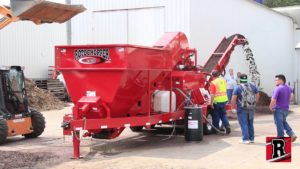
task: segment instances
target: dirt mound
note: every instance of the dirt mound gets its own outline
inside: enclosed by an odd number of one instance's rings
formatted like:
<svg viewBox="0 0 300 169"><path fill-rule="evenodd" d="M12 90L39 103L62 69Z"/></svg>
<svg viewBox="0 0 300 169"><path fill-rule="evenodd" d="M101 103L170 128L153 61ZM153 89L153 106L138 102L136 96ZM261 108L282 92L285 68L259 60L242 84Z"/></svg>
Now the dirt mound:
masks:
<svg viewBox="0 0 300 169"><path fill-rule="evenodd" d="M0 169L6 169L25 168L33 168L38 164L52 161L56 159L58 159L58 157L52 154L46 153L27 153L12 151L0 151L0 157L1 161L0 165Z"/></svg>
<svg viewBox="0 0 300 169"><path fill-rule="evenodd" d="M33 80L27 79L26 80L26 87L28 98L29 106L38 111L43 111L56 109L58 110L63 108L64 106L64 102L61 101L51 93L49 91L42 89L38 88Z"/></svg>
<svg viewBox="0 0 300 169"><path fill-rule="evenodd" d="M257 104L256 111L256 113L263 114L269 114L273 113L269 110L269 105L271 101L271 97L267 94L264 92L260 91L259 94L260 94L260 98Z"/></svg>
<svg viewBox="0 0 300 169"><path fill-rule="evenodd" d="M259 106L268 106L269 105L271 101L271 97L269 96L264 92L260 91L259 94L260 94L260 98L257 104Z"/></svg>
<svg viewBox="0 0 300 169"><path fill-rule="evenodd" d="M261 114L272 114L272 113L269 108L269 106L258 106L257 105L256 110L255 112Z"/></svg>

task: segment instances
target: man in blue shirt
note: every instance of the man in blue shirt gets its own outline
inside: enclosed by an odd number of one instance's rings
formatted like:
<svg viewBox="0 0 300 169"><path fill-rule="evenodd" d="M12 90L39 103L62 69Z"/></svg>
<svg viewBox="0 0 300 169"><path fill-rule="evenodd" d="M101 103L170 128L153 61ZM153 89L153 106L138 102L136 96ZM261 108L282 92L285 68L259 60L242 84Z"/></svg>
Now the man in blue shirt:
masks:
<svg viewBox="0 0 300 169"><path fill-rule="evenodd" d="M227 96L229 100L229 104L231 101L231 100L234 88L235 87L237 78L234 76L234 72L232 68L229 69L229 74L226 75L225 78L227 86Z"/></svg>
<svg viewBox="0 0 300 169"><path fill-rule="evenodd" d="M242 138L241 143L245 144L254 143L254 126L253 126L255 107L256 109L256 103L259 99L259 95L257 87L250 83L248 83L247 76L246 74L241 74L240 77L240 84L236 86L235 85L231 102L232 108L237 107L237 115L239 123L241 128L242 134Z"/></svg>

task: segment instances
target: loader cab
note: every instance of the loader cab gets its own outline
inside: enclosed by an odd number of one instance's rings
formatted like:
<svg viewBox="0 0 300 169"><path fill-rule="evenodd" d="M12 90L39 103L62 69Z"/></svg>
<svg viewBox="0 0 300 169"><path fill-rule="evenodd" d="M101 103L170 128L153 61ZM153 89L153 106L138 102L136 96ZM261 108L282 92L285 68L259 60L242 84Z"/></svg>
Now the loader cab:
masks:
<svg viewBox="0 0 300 169"><path fill-rule="evenodd" d="M25 86L25 80L23 70L24 69L20 66L13 66L5 67L7 66L4 66L0 67L0 105L1 113L7 116L11 116L17 114L26 114L28 111L28 101Z"/></svg>

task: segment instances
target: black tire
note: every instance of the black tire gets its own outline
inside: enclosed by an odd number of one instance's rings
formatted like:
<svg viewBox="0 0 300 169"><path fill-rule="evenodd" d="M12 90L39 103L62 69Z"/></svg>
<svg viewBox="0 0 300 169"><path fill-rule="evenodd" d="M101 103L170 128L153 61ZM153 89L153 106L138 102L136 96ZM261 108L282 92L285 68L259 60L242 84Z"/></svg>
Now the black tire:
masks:
<svg viewBox="0 0 300 169"><path fill-rule="evenodd" d="M143 128L143 126L133 126L129 128L132 130L130 131L137 132L141 132Z"/></svg>
<svg viewBox="0 0 300 169"><path fill-rule="evenodd" d="M33 132L29 134L24 134L25 138L35 138L41 135L43 132L45 128L45 119L43 115L39 112L32 110L31 113L31 117L33 129Z"/></svg>
<svg viewBox="0 0 300 169"><path fill-rule="evenodd" d="M214 131L212 126L207 122L207 123L204 123L203 126L204 133L205 135L209 135L213 133L213 131ZM213 110L209 109L207 111L206 117L207 121L210 121L208 122L212 123L212 118L211 111Z"/></svg>
<svg viewBox="0 0 300 169"><path fill-rule="evenodd" d="M4 119L0 120L0 145L4 143L5 143L6 140L8 135L8 127L6 121L7 120L2 120Z"/></svg>

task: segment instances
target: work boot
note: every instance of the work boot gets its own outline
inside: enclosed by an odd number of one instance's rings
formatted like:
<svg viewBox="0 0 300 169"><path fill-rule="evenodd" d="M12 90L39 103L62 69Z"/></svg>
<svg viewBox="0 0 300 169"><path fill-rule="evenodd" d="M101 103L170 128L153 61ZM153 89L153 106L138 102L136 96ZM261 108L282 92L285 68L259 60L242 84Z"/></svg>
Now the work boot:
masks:
<svg viewBox="0 0 300 169"><path fill-rule="evenodd" d="M231 128L229 127L227 128L226 129L226 134L230 134L231 132Z"/></svg>
<svg viewBox="0 0 300 169"><path fill-rule="evenodd" d="M222 127L218 129L222 132L225 132L225 128L223 127Z"/></svg>
<svg viewBox="0 0 300 169"><path fill-rule="evenodd" d="M297 137L296 135L292 135L291 138L292 142L296 141Z"/></svg>

